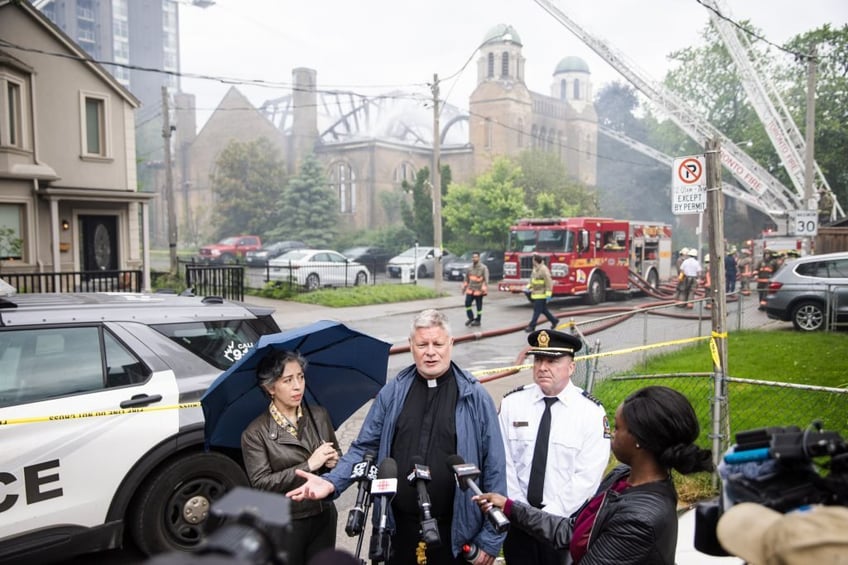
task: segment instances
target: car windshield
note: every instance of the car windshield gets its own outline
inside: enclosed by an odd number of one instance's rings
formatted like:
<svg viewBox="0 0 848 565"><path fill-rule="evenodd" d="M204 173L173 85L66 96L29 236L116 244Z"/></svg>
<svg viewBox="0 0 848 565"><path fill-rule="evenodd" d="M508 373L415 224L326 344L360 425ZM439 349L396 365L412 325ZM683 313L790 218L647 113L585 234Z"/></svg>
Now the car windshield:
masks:
<svg viewBox="0 0 848 565"><path fill-rule="evenodd" d="M417 248L413 247L408 249L399 255L399 257L407 257L412 258L416 256L422 257L427 254L430 250L430 248L423 248L421 247Z"/></svg>
<svg viewBox="0 0 848 565"><path fill-rule="evenodd" d="M218 242L219 244L228 245L236 245L239 239L238 237L229 237L224 239L223 239Z"/></svg>
<svg viewBox="0 0 848 565"><path fill-rule="evenodd" d="M310 253L304 250L293 250L285 253L277 258L277 260L282 261L287 261L302 260Z"/></svg>

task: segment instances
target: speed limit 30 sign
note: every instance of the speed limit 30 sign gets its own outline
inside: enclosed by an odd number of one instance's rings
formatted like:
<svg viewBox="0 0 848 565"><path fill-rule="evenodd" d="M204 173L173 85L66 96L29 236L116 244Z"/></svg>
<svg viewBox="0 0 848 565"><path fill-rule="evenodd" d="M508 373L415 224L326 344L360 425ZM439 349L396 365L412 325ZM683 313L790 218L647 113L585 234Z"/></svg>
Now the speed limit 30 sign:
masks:
<svg viewBox="0 0 848 565"><path fill-rule="evenodd" d="M814 210L797 210L790 213L791 222L790 231L790 235L803 236L813 236L817 235L818 221L818 213Z"/></svg>

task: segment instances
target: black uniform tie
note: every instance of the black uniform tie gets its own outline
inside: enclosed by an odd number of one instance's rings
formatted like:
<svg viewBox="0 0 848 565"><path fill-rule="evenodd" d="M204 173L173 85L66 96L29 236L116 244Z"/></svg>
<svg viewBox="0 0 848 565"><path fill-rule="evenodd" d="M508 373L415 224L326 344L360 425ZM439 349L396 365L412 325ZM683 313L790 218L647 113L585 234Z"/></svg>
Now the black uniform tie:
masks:
<svg viewBox="0 0 848 565"><path fill-rule="evenodd" d="M539 426L533 456L528 486L527 499L530 504L537 508L542 508L543 492L551 423L551 405L557 401L557 397L546 397L544 400L546 405Z"/></svg>

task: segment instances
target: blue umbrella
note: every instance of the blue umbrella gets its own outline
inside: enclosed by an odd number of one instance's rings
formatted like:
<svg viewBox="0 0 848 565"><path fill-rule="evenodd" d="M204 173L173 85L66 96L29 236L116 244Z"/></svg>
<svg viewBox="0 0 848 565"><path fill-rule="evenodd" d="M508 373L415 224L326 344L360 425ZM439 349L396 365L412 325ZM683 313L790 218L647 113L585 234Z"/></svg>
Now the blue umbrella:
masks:
<svg viewBox="0 0 848 565"><path fill-rule="evenodd" d="M323 320L289 331L261 336L255 347L214 381L200 399L205 419L206 446L240 448L241 433L269 404L269 399L259 385L256 376L256 366L272 350L297 350L307 359L305 400L307 405L316 404L324 407L329 413L334 427L338 427L370 399L374 398L386 381L390 344L349 328L342 323Z"/></svg>

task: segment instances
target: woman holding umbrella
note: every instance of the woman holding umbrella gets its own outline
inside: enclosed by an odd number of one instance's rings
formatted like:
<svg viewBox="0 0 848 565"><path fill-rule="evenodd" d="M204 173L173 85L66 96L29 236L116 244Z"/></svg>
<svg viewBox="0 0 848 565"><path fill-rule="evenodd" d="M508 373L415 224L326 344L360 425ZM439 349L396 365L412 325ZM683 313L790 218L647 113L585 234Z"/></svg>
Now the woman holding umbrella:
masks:
<svg viewBox="0 0 848 565"><path fill-rule="evenodd" d="M330 418L326 410L319 406L310 406L304 404L306 359L296 351L274 350L262 359L257 366L257 378L261 387L270 397L270 406L245 429L241 439L244 462L252 488L282 493L298 487L304 481L294 473L298 469L315 473L322 473L336 466L340 453ZM321 550L335 547L337 516L335 505L330 500L306 500L290 503L291 531L287 541L289 565L304 565Z"/></svg>

